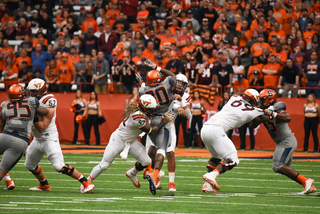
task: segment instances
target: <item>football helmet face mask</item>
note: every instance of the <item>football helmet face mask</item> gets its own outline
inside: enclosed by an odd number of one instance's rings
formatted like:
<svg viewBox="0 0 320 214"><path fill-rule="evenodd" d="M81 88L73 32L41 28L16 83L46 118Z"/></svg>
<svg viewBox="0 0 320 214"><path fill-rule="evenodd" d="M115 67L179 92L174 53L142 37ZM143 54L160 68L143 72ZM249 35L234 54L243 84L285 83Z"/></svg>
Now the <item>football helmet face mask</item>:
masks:
<svg viewBox="0 0 320 214"><path fill-rule="evenodd" d="M152 87L156 86L157 85L161 82L162 77L161 76L157 70L152 70L148 72L146 76L146 81L147 85L151 86Z"/></svg>
<svg viewBox="0 0 320 214"><path fill-rule="evenodd" d="M249 103L253 106L256 106L258 104L259 100L259 92L257 90L253 89L247 89L242 96L243 100L244 100Z"/></svg>
<svg viewBox="0 0 320 214"><path fill-rule="evenodd" d="M157 102L155 98L151 95L147 94L144 94L139 98L138 103L139 108L149 116L151 116L154 111L157 107Z"/></svg>
<svg viewBox="0 0 320 214"><path fill-rule="evenodd" d="M260 97L260 101L259 99L260 104L262 107L263 108L267 108L272 105L277 101L277 95L275 91L270 89L265 89L261 91L259 95Z"/></svg>
<svg viewBox="0 0 320 214"><path fill-rule="evenodd" d="M11 86L10 87L8 91L9 98L12 102L16 102L25 98L26 95L25 90L22 86L18 84L15 84Z"/></svg>
<svg viewBox="0 0 320 214"><path fill-rule="evenodd" d="M175 92L181 95L182 94L183 94L188 84L188 81L186 76L182 74L177 74L176 77L176 81Z"/></svg>
<svg viewBox="0 0 320 214"><path fill-rule="evenodd" d="M46 96L47 91L46 82L43 80L39 78L34 78L36 79L33 79L29 82L27 87L28 95L32 97L36 97L37 99L41 99L45 94Z"/></svg>

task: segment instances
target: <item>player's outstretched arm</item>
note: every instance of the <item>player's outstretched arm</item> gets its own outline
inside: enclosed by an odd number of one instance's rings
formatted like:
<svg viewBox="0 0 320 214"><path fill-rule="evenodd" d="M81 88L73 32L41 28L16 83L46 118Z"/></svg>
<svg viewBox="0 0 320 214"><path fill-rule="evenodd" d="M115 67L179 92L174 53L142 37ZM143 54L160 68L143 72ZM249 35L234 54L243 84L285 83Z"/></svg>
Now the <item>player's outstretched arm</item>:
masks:
<svg viewBox="0 0 320 214"><path fill-rule="evenodd" d="M162 116L162 120L158 125L151 127L151 126L148 122L143 128L142 126L141 130L147 133L148 134L153 134L157 132L159 130L166 124L171 121L174 117L174 114L171 112L167 112L166 114Z"/></svg>
<svg viewBox="0 0 320 214"><path fill-rule="evenodd" d="M291 117L287 112L283 111L277 111L277 117L276 115L277 120L280 120L288 123L289 122L291 121Z"/></svg>
<svg viewBox="0 0 320 214"><path fill-rule="evenodd" d="M154 70L157 70L163 74L163 75L168 76L170 76L176 83L176 77L174 73L166 69L164 69L158 66L153 62L150 60L146 60L145 63L147 66Z"/></svg>
<svg viewBox="0 0 320 214"><path fill-rule="evenodd" d="M268 117L270 116L263 115L261 115L255 118L250 122L249 127L254 129L255 128L262 123L266 122L271 119Z"/></svg>

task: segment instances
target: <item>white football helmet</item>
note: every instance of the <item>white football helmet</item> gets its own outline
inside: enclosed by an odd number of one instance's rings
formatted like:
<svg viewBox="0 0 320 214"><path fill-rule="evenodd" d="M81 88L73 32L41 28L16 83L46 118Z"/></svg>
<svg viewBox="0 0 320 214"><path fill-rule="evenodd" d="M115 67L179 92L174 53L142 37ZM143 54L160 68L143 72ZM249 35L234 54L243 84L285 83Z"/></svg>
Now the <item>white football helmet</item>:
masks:
<svg viewBox="0 0 320 214"><path fill-rule="evenodd" d="M39 78L34 78L28 83L27 90L29 95L38 99L39 99L47 93L47 91L46 82L43 80Z"/></svg>
<svg viewBox="0 0 320 214"><path fill-rule="evenodd" d="M252 106L256 106L258 104L259 100L259 92L257 90L253 89L247 89L242 96L243 99L247 102L251 104Z"/></svg>
<svg viewBox="0 0 320 214"><path fill-rule="evenodd" d="M151 114L157 107L157 103L156 99L151 95L149 94L145 94L141 96L138 101L138 105L139 107L143 112Z"/></svg>
<svg viewBox="0 0 320 214"><path fill-rule="evenodd" d="M188 84L188 80L186 76L182 74L177 74L176 77L176 85L175 92L179 94L182 94L185 90Z"/></svg>

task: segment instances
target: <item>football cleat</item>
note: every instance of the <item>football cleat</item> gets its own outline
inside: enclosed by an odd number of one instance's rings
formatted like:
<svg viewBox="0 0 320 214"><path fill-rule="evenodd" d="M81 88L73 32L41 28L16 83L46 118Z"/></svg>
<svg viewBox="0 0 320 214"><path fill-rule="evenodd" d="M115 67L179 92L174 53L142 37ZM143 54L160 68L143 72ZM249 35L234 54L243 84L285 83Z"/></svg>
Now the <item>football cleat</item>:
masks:
<svg viewBox="0 0 320 214"><path fill-rule="evenodd" d="M309 191L309 193L317 192L316 191L316 187L313 185L312 185Z"/></svg>
<svg viewBox="0 0 320 214"><path fill-rule="evenodd" d="M29 191L51 191L51 189L50 185L43 185L39 184L39 186L35 187L29 189Z"/></svg>
<svg viewBox="0 0 320 214"><path fill-rule="evenodd" d="M151 174L151 165L149 168L149 166L145 168L143 172L143 178L146 179L146 176L149 174Z"/></svg>
<svg viewBox="0 0 320 214"><path fill-rule="evenodd" d="M137 180L137 175L135 174L131 174L133 173L129 172L130 170L126 172L126 176L130 179L131 179L132 183L135 187L140 188L141 186L138 179Z"/></svg>
<svg viewBox="0 0 320 214"><path fill-rule="evenodd" d="M306 195L310 193L311 193L312 189L313 191L312 185L314 181L314 180L309 178L309 179L305 181L305 185L304 190L300 193Z"/></svg>
<svg viewBox="0 0 320 214"><path fill-rule="evenodd" d="M158 189L160 187L160 183L163 177L164 178L165 177L165 173L164 172L160 170L160 171L157 177L156 182L156 188Z"/></svg>
<svg viewBox="0 0 320 214"><path fill-rule="evenodd" d="M83 184L83 188L84 188L81 192L81 186L80 189L81 193L88 193L94 189L95 187L95 186L91 181L87 180L88 181L85 181L81 184Z"/></svg>
<svg viewBox="0 0 320 214"><path fill-rule="evenodd" d="M176 190L174 182L169 182L168 187L169 187L169 191L174 191L175 193Z"/></svg>
<svg viewBox="0 0 320 214"><path fill-rule="evenodd" d="M156 195L156 190L155 181L153 177L152 178L152 174L148 175L147 174L146 178L149 182L149 188L150 192L154 195Z"/></svg>
<svg viewBox="0 0 320 214"><path fill-rule="evenodd" d="M204 185L202 187L202 192L209 193L217 193L217 191L213 189L211 185L206 181L205 181Z"/></svg>
<svg viewBox="0 0 320 214"><path fill-rule="evenodd" d="M210 173L206 173L206 174L202 176L202 178L203 180L208 182L212 187L212 188L216 190L220 190L221 189L220 187L215 180L215 179Z"/></svg>
<svg viewBox="0 0 320 214"><path fill-rule="evenodd" d="M13 180L8 180L4 181L6 182L6 188L5 186L4 190L13 190L15 187Z"/></svg>

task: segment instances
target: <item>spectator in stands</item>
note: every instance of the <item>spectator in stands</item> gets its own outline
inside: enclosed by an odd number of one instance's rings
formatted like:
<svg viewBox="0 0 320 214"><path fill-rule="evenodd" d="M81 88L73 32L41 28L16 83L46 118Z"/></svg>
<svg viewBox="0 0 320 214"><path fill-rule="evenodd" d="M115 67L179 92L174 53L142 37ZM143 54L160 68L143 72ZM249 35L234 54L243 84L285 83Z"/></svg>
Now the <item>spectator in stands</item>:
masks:
<svg viewBox="0 0 320 214"><path fill-rule="evenodd" d="M256 43L251 46L250 51L254 57L257 56L259 56L263 54L263 48L267 48L269 52L271 51L270 46L268 43L264 42L264 36L263 34L259 34L258 38L258 42L260 43Z"/></svg>
<svg viewBox="0 0 320 214"><path fill-rule="evenodd" d="M262 72L264 75L264 86L268 88L274 89L277 93L278 79L279 81L279 75L281 71L281 67L280 64L276 63L276 56L271 54L269 62L263 67Z"/></svg>
<svg viewBox="0 0 320 214"><path fill-rule="evenodd" d="M29 34L26 34L24 37L24 39L22 43L21 43L19 47L19 52L22 49L26 49L27 51L28 56L31 56L31 52L33 51L32 46L32 42L30 42L30 38Z"/></svg>
<svg viewBox="0 0 320 214"><path fill-rule="evenodd" d="M304 127L305 134L304 141L303 152L308 152L310 131L312 132L313 139L314 145L314 150L313 148L314 153L318 153L319 144L318 133L318 128L319 120L320 108L317 102L315 95L311 93L307 96L307 100L305 104L304 105L304 116L305 114Z"/></svg>
<svg viewBox="0 0 320 214"><path fill-rule="evenodd" d="M35 47L38 42L39 44L39 39L42 38L44 38L44 35L41 29L39 29L37 33L37 37L33 39L33 43L32 46ZM46 38L44 41L45 46L46 45L47 45L48 42Z"/></svg>
<svg viewBox="0 0 320 214"><path fill-rule="evenodd" d="M183 21L182 26L182 27L186 26L188 21L190 21L192 24L193 27L197 32L200 28L200 26L198 21L193 17L193 13L191 9L189 9L186 11L187 17L187 19Z"/></svg>
<svg viewBox="0 0 320 214"><path fill-rule="evenodd" d="M45 29L47 30L46 33L49 43L52 41L52 36L55 32L56 31L53 26L53 22L51 17L49 16L47 11L44 11L42 15L39 20L39 28L41 29Z"/></svg>
<svg viewBox="0 0 320 214"><path fill-rule="evenodd" d="M5 10L4 15L1 19L1 29L5 29L6 28L9 21L14 21L14 17L11 17L9 13L6 11Z"/></svg>
<svg viewBox="0 0 320 214"><path fill-rule="evenodd" d="M107 20L111 27L113 27L114 23L116 22L118 17L119 17L120 11L118 8L118 4L117 2L113 2L111 6L111 8L109 8L105 16L106 16Z"/></svg>
<svg viewBox="0 0 320 214"><path fill-rule="evenodd" d="M297 22L299 25L301 30L304 31L306 30L307 26L308 23L312 21L308 16L308 10L304 8L303 10L302 8L301 16L297 21Z"/></svg>
<svg viewBox="0 0 320 214"><path fill-rule="evenodd" d="M23 14L28 18L25 20L29 21L29 20L32 16L32 7L29 5L26 6L26 11L23 12Z"/></svg>
<svg viewBox="0 0 320 214"><path fill-rule="evenodd" d="M256 70L253 73L254 76L250 83L250 85L251 87L256 89L256 90L260 91L262 90L262 86L264 86L264 80L260 72ZM252 86L260 86L256 88Z"/></svg>
<svg viewBox="0 0 320 214"><path fill-rule="evenodd" d="M39 27L40 17L38 16L38 12L37 10L33 10L32 13L32 17L29 18L29 21L31 28L35 28L35 29Z"/></svg>
<svg viewBox="0 0 320 214"><path fill-rule="evenodd" d="M293 62L291 58L289 58L286 60L286 64L281 71L278 83L278 88L281 88L282 86L282 80L283 82L283 89L282 96L287 98L289 90L291 91L291 97L298 97L298 91L297 87L299 86L299 69L295 64L294 66Z"/></svg>
<svg viewBox="0 0 320 214"><path fill-rule="evenodd" d="M67 18L67 21L65 25L63 25L65 26L61 28L64 29L62 30L67 29L67 34L70 38L71 37L75 34L74 33L79 31L80 30L79 25L76 24L74 18L74 17L69 15Z"/></svg>
<svg viewBox="0 0 320 214"><path fill-rule="evenodd" d="M75 46L71 46L70 51L70 53L68 57L68 61L73 63L75 65L79 60L79 56L76 52L76 48Z"/></svg>
<svg viewBox="0 0 320 214"><path fill-rule="evenodd" d="M193 55L191 56L194 56L198 62L202 63L202 56L206 54L208 55L208 51L207 49L203 49L202 45L203 45L202 41L197 41L196 43L196 47L191 54Z"/></svg>
<svg viewBox="0 0 320 214"><path fill-rule="evenodd" d="M7 25L2 31L4 38L10 40L15 40L17 33L16 29L14 25L14 22L13 21L9 21Z"/></svg>
<svg viewBox="0 0 320 214"><path fill-rule="evenodd" d="M98 40L98 49L103 51L105 58L106 59L110 61L112 60L112 56L111 55L112 51L115 47L117 45L118 41L116 34L112 33L111 31L111 27L110 25L106 25L106 29L104 33L100 35L99 39Z"/></svg>
<svg viewBox="0 0 320 214"><path fill-rule="evenodd" d="M63 52L70 53L70 48L66 47L66 43L64 39L59 39L58 44L58 46L55 51L57 52L60 51L58 52Z"/></svg>
<svg viewBox="0 0 320 214"><path fill-rule="evenodd" d="M78 15L76 21L77 19L76 24L79 26L81 26L84 21L86 20L87 16L87 12L84 6L81 6L80 9L80 14Z"/></svg>
<svg viewBox="0 0 320 214"><path fill-rule="evenodd" d="M122 64L119 65L118 70L120 74L120 81L123 85L125 93L128 94L132 94L133 87L136 82L135 73L135 65L133 61L131 59L130 61L130 56L128 52L126 50L123 55L123 57Z"/></svg>
<svg viewBox="0 0 320 214"><path fill-rule="evenodd" d="M226 56L222 56L221 60L221 64L218 64L215 68L214 66L214 71L213 71L216 84L217 87L221 88L221 89L223 93L225 89L225 87L230 88L232 84L233 74L234 73L233 70L232 66L229 64L227 64L227 58Z"/></svg>
<svg viewBox="0 0 320 214"><path fill-rule="evenodd" d="M81 41L79 35L80 37L80 32L75 32L73 33L73 37L70 41L69 39L69 45L70 47L73 46L76 48L76 52L79 53L80 51L81 45Z"/></svg>
<svg viewBox="0 0 320 214"><path fill-rule="evenodd" d="M62 0L62 5L61 3L60 9L63 11L68 11L69 14L73 16L73 12L74 12L73 6L69 3L69 0Z"/></svg>
<svg viewBox="0 0 320 214"><path fill-rule="evenodd" d="M313 43L319 47L319 42L318 44L319 39L319 35L316 33L314 33L311 40L308 44L307 46L307 50L309 50L313 47L312 43Z"/></svg>
<svg viewBox="0 0 320 214"><path fill-rule="evenodd" d="M104 30L104 26L101 22L98 26L99 30L93 34L95 35L94 36L98 38L99 40L100 35L104 33L105 31Z"/></svg>
<svg viewBox="0 0 320 214"><path fill-rule="evenodd" d="M198 72L198 76L197 74L195 82L196 86L197 84L204 85L213 86L214 78L214 65L209 63L209 58L207 54L203 55L203 63L199 69Z"/></svg>
<svg viewBox="0 0 320 214"><path fill-rule="evenodd" d="M176 44L176 40L171 36L171 31L168 29L166 29L165 32L165 38L162 39L160 43L160 51L164 51L166 47L170 47L172 43L173 44Z"/></svg>
<svg viewBox="0 0 320 214"><path fill-rule="evenodd" d="M182 74L184 73L184 69L182 61L178 59L176 51L171 51L170 54L170 61L167 63L166 68L166 69L171 71L176 74Z"/></svg>
<svg viewBox="0 0 320 214"><path fill-rule="evenodd" d="M95 0L95 4L93 4L93 10L91 7L91 10L93 14L94 18L98 17L98 12L100 8L103 8L102 1L100 0ZM108 9L111 9L110 3Z"/></svg>
<svg viewBox="0 0 320 214"><path fill-rule="evenodd" d="M93 32L94 32L92 28L91 28L87 30L87 35L82 41L81 52L85 53L86 55L90 55L92 49L97 49L98 47L98 40L94 35L93 37ZM104 34L101 35L101 36L102 37Z"/></svg>
<svg viewBox="0 0 320 214"><path fill-rule="evenodd" d="M95 85L95 92L100 93L107 93L107 85L106 85L110 71L109 63L105 58L104 60L104 55L103 51L99 51L98 53L98 57L93 63L93 75L91 84L94 85Z"/></svg>
<svg viewBox="0 0 320 214"><path fill-rule="evenodd" d="M14 63L14 62L11 56L8 55L5 59L4 67L2 73L2 77L3 77L6 88L7 89L9 89L10 86L18 83L18 76L19 72L18 69Z"/></svg>
<svg viewBox="0 0 320 214"><path fill-rule="evenodd" d="M149 34L150 32L149 39L146 40L145 45L147 48L147 44L150 42L153 42L154 46L154 49L159 50L160 46L160 44L161 40L156 37L156 33L155 30L151 29L150 28Z"/></svg>
<svg viewBox="0 0 320 214"><path fill-rule="evenodd" d="M42 71L41 76L42 79L44 79L44 73L47 63L50 59L50 57L47 52L46 52L42 50L42 46L39 42L35 47L35 51L33 51L31 55L32 63L32 70L40 69Z"/></svg>
<svg viewBox="0 0 320 214"><path fill-rule="evenodd" d="M114 22L113 27L112 29L114 33L118 36L119 39L120 37L120 35L126 33L127 33L127 32L130 28L130 24L126 18L124 13L122 12L120 12L119 15L118 20Z"/></svg>
<svg viewBox="0 0 320 214"><path fill-rule="evenodd" d="M98 99L97 93L93 91L90 95L90 101L88 102L87 103L86 109L84 113L85 115L88 114L88 116L86 122L86 134L84 135L85 137L85 145L89 145L91 129L93 125L96 139L96 145L100 145L100 138L99 127L98 118L102 116L101 105Z"/></svg>
<svg viewBox="0 0 320 214"><path fill-rule="evenodd" d="M23 62L27 62L28 68L29 69L33 70L32 69L32 61L30 57L26 55L28 54L27 53L26 49L21 49L19 53L20 53L20 56L16 59L15 63L19 71L20 70L22 69L22 64Z"/></svg>
<svg viewBox="0 0 320 214"><path fill-rule="evenodd" d="M2 1L0 4L0 19L3 18L5 10L9 15L10 11L9 8L5 6L5 5Z"/></svg>
<svg viewBox="0 0 320 214"><path fill-rule="evenodd" d="M129 22L130 23L137 23L137 16L138 10L137 12L138 4L138 0L126 0L128 1L123 1L123 6L122 4L124 14L126 14L127 18L127 19Z"/></svg>
<svg viewBox="0 0 320 214"><path fill-rule="evenodd" d="M120 39L117 45L117 49L118 47L118 46L121 42L123 46L123 48L125 51L129 51L130 46L130 42L128 41L127 34L122 34L120 37Z"/></svg>
<svg viewBox="0 0 320 214"><path fill-rule="evenodd" d="M303 71L303 75L305 79L306 83L306 87L320 87L320 63L317 59L318 55L317 51L313 50L311 52L311 57L310 55L311 60L306 63ZM311 89L306 89L306 95L308 96L311 92L313 90L314 94L315 94L316 98L320 98L320 89Z"/></svg>
<svg viewBox="0 0 320 214"><path fill-rule="evenodd" d="M23 40L25 38L25 34L26 35L30 36L32 34L31 29L31 27L27 25L29 24L27 23L25 18L20 18L20 26L19 24L16 36L16 40Z"/></svg>
<svg viewBox="0 0 320 214"><path fill-rule="evenodd" d="M48 44L47 48L47 52L50 57L50 59L53 59L55 54L54 55L54 51L53 44L49 43L51 44Z"/></svg>
<svg viewBox="0 0 320 214"><path fill-rule="evenodd" d="M205 49L204 53L210 56L211 56L212 50L217 47L216 46L215 41L210 38L210 31L206 31L204 34L204 38L202 38L202 46L204 51Z"/></svg>
<svg viewBox="0 0 320 214"><path fill-rule="evenodd" d="M241 58L238 56L236 56L233 60L233 67L232 65L234 73L233 75L233 79L232 82L234 83L237 79L238 81L238 75L242 74L245 75L245 69L241 62ZM249 86L249 83L248 84Z"/></svg>
<svg viewBox="0 0 320 214"><path fill-rule="evenodd" d="M297 29L296 36L293 40L292 47L293 48L297 46L300 40L302 40L304 43L304 47L301 49L305 49L306 45L307 45L305 40L303 38L303 32L299 29Z"/></svg>
<svg viewBox="0 0 320 214"><path fill-rule="evenodd" d="M208 18L203 18L201 26L198 32L196 33L202 37L200 38L204 38L204 32L206 31L210 31L210 38L212 38L214 33L213 28L212 29L213 23L212 26L210 25L209 24Z"/></svg>
<svg viewBox="0 0 320 214"><path fill-rule="evenodd" d="M189 84L189 86L194 85L196 81L196 76L197 78L199 67L200 69L201 64L197 62L196 58L193 56L190 57L190 63L189 61L186 65L186 70L185 74L188 80Z"/></svg>
<svg viewBox="0 0 320 214"><path fill-rule="evenodd" d="M130 46L129 51L131 57L135 57L136 55L136 50L139 48L144 48L145 40L141 32L140 31L136 31L134 37L134 38L131 42ZM160 51L161 49L161 43L160 45Z"/></svg>
<svg viewBox="0 0 320 214"><path fill-rule="evenodd" d="M68 34L63 33L65 32L60 32L58 33L58 37L55 41L54 44L54 48L57 48L58 46L59 40L63 39L65 41L66 47L70 47L69 44L69 38Z"/></svg>
<svg viewBox="0 0 320 214"><path fill-rule="evenodd" d="M147 49L145 49L142 53L142 57L144 57L149 60L154 61L155 61L153 54L154 50L154 43L152 41L149 41L148 45L147 43Z"/></svg>
<svg viewBox="0 0 320 214"><path fill-rule="evenodd" d="M269 56L270 58L270 53L268 48L266 47L265 47L262 49L263 53L259 56L259 60L263 63L262 64L266 65L268 62Z"/></svg>
<svg viewBox="0 0 320 214"><path fill-rule="evenodd" d="M82 34L88 34L90 29L91 29L93 33L98 31L98 25L96 21L93 16L92 12L88 11L87 13L87 17L85 21L81 24L81 30Z"/></svg>
<svg viewBox="0 0 320 214"><path fill-rule="evenodd" d="M92 61L96 60L98 58L98 54L96 49L92 49L91 52L91 57Z"/></svg>
<svg viewBox="0 0 320 214"><path fill-rule="evenodd" d="M186 46L186 41L187 39L191 39L190 35L188 33L188 29L186 27L182 27L182 33L181 35L177 37L177 42L176 44L179 49L180 53L182 50L182 48Z"/></svg>
<svg viewBox="0 0 320 214"><path fill-rule="evenodd" d="M54 59L51 59L48 64L48 65L45 70L45 80L47 84L49 92L50 91L58 91L58 87L56 83L57 83L58 79L58 70L57 65Z"/></svg>
<svg viewBox="0 0 320 214"><path fill-rule="evenodd" d="M29 76L28 76L30 69L29 70L28 65L26 61L23 61L21 65L21 69L19 71L18 78L19 80L17 81L22 82L28 82L29 80Z"/></svg>
<svg viewBox="0 0 320 214"><path fill-rule="evenodd" d="M282 66L284 66L286 63L287 58L287 54L286 52L282 50L282 47L280 43L278 43L277 42L276 47L272 53L271 54L271 55L275 55L276 59L276 62Z"/></svg>
<svg viewBox="0 0 320 214"><path fill-rule="evenodd" d="M82 87L82 92L90 92L94 91L94 87L95 86L91 85L92 80L93 68L93 61L90 59L91 60L87 61L87 65L85 69L85 75L84 75L86 78L86 85L85 83Z"/></svg>
<svg viewBox="0 0 320 214"><path fill-rule="evenodd" d="M58 74L58 78L57 82L58 86L58 91L61 92L70 92L71 90L71 85L74 84L75 80L75 70L74 65L70 62L68 60L68 53L64 52L61 56L61 60L58 64L57 66Z"/></svg>
<svg viewBox="0 0 320 214"><path fill-rule="evenodd" d="M102 24L102 19L106 16L106 12L104 8L99 8L98 13L98 15L96 19L98 26L101 22Z"/></svg>
<svg viewBox="0 0 320 214"><path fill-rule="evenodd" d="M292 53L291 52L290 57L295 65L298 66L299 70L299 76L302 77L302 69L303 61L305 57L305 53L303 53L301 52L301 48L302 47L298 46L294 48L294 53Z"/></svg>
<svg viewBox="0 0 320 214"><path fill-rule="evenodd" d="M78 83L81 82L85 83L86 81L86 72L85 68L87 67L87 61L85 59L85 55L82 53L80 53L79 56L79 60L76 64L75 62L76 79L77 84Z"/></svg>
<svg viewBox="0 0 320 214"><path fill-rule="evenodd" d="M213 29L213 26L216 21L218 17L218 10L217 12L214 8L214 5L211 1L210 3L209 1L208 6L205 10L205 8L201 9L203 10L203 17L206 17L202 19L202 25L206 18L206 20L210 29Z"/></svg>
<svg viewBox="0 0 320 214"><path fill-rule="evenodd" d="M141 64L142 54L143 48L138 48L136 52L137 55L136 56L132 58L132 60L135 64L137 66ZM159 66L158 63L157 65Z"/></svg>
<svg viewBox="0 0 320 214"><path fill-rule="evenodd" d="M237 94L241 94L248 89L249 89L249 81L243 76L245 75L241 73L237 75L237 79L233 84L233 92Z"/></svg>

